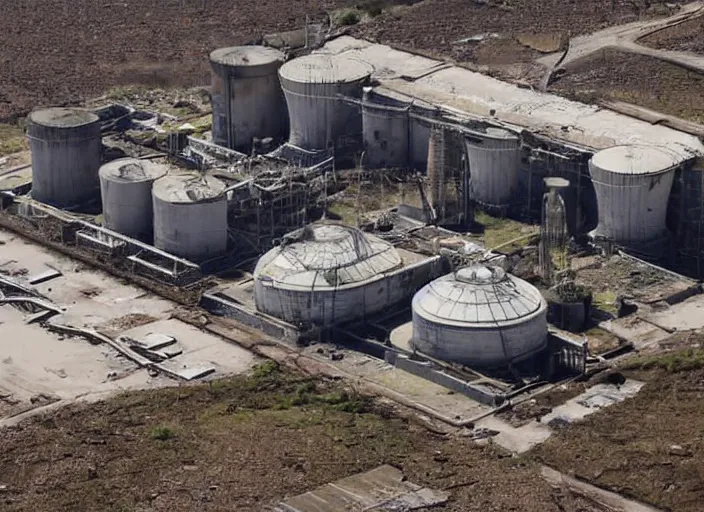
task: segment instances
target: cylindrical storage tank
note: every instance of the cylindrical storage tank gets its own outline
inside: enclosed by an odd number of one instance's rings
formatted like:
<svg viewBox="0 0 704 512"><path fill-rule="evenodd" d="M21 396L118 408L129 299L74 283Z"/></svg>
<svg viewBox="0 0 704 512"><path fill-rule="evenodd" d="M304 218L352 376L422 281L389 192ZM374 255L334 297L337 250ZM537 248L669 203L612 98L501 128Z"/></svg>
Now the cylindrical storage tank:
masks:
<svg viewBox="0 0 704 512"><path fill-rule="evenodd" d="M518 135L505 129L491 127L486 129L486 134L467 136L465 140L469 164L470 173L472 198L481 205L489 208L504 209L514 201L518 183L521 158L521 142Z"/></svg>
<svg viewBox="0 0 704 512"><path fill-rule="evenodd" d="M547 303L538 290L527 282L504 272L500 267L475 265L444 276L433 281L420 290L414 297L412 303L413 329L412 345L414 349L438 359L480 368L497 368L529 358L547 347Z"/></svg>
<svg viewBox="0 0 704 512"><path fill-rule="evenodd" d="M99 196L99 180L98 173L101 162L101 128L99 118L96 114L85 110L62 108L53 108L32 112L29 116L29 122L27 132L32 155L32 198L39 201L59 207L77 206Z"/></svg>
<svg viewBox="0 0 704 512"><path fill-rule="evenodd" d="M598 208L598 225L591 235L624 244L649 241L662 237L666 232L666 221L667 205L676 169L683 161L676 153L661 147L630 145L612 147L596 153L589 162L589 169L596 195Z"/></svg>
<svg viewBox="0 0 704 512"><path fill-rule="evenodd" d="M260 258L254 270L255 300L257 310L294 324L329 326L344 322L357 320L378 312L408 297L413 292L408 289L409 277L402 272L403 262L395 248L387 242L352 227L334 224L314 224L288 234L279 246L269 251Z"/></svg>
<svg viewBox="0 0 704 512"><path fill-rule="evenodd" d="M308 150L322 150L334 145L344 136L360 136L362 131L362 116L358 106L344 102L340 96L361 99L363 85L369 78L373 70L371 66L361 61L346 57L323 54L313 54L292 60L283 65L279 71L283 91L287 102L290 121L290 143Z"/></svg>
<svg viewBox="0 0 704 512"><path fill-rule="evenodd" d="M150 237L153 227L152 184L155 180L164 176L169 169L165 166L149 161L132 158L122 158L110 162L102 166L99 171L103 216L103 226L124 235L139 239L146 239Z"/></svg>
<svg viewBox="0 0 704 512"><path fill-rule="evenodd" d="M362 106L363 130L363 141L365 153L364 166L372 169L390 167L407 167L409 156L409 106L397 101L372 95L371 91L365 91Z"/></svg>
<svg viewBox="0 0 704 512"><path fill-rule="evenodd" d="M287 128L287 122L284 101L277 72L284 61L284 55L276 49L262 46L240 46L217 49L210 54L212 72L213 139L216 144L233 149L249 152L253 138L283 137Z"/></svg>
<svg viewBox="0 0 704 512"><path fill-rule="evenodd" d="M152 190L154 218L154 245L158 248L177 256L193 261L200 262L221 256L226 252L228 239L227 202L224 183L213 177L196 174L179 174L166 176L155 181Z"/></svg>

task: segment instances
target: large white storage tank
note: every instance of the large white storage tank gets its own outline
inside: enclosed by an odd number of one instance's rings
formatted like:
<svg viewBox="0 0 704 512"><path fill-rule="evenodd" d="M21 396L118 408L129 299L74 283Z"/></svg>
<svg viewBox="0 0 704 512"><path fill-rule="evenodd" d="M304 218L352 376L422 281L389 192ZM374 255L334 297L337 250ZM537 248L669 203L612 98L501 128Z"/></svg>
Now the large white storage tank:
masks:
<svg viewBox="0 0 704 512"><path fill-rule="evenodd" d="M371 89L367 88L364 93L362 106L363 128L363 144L365 152L364 167L372 169L383 168L404 167L408 165L409 157L409 105L389 97L374 94Z"/></svg>
<svg viewBox="0 0 704 512"><path fill-rule="evenodd" d="M401 257L394 247L387 242L352 227L334 224L313 224L287 235L279 246L264 254L257 263L254 273L256 306L259 311L295 324L327 326L363 318L377 312L402 299L403 290L386 279L389 273L401 268L403 264Z"/></svg>
<svg viewBox="0 0 704 512"><path fill-rule="evenodd" d="M527 282L504 272L500 267L475 265L438 278L423 288L414 296L412 304L413 327L412 348L438 359L480 368L495 368L522 361L542 351L547 345L547 303L538 290Z"/></svg>
<svg viewBox="0 0 704 512"><path fill-rule="evenodd" d="M227 201L224 183L214 177L197 174L178 174L166 176L155 181L152 190L154 218L154 245L158 248L177 256L193 261L200 262L221 256L226 252L228 240Z"/></svg>
<svg viewBox="0 0 704 512"><path fill-rule="evenodd" d="M596 153L589 162L589 169L596 195L598 208L598 225L591 235L626 245L655 240L666 234L666 219L667 207L676 169L683 161L678 154L665 148L639 145L612 147Z"/></svg>
<svg viewBox="0 0 704 512"><path fill-rule="evenodd" d="M521 159L521 141L519 136L511 131L500 128L491 127L486 129L486 134L467 136L465 140L469 164L470 173L472 198L486 208L503 211L514 201L519 179L519 174Z"/></svg>
<svg viewBox="0 0 704 512"><path fill-rule="evenodd" d="M33 112L29 116L29 121L27 133L32 155L32 198L58 207L73 207L97 198L99 194L99 180L98 173L101 162L101 128L98 115L88 111L70 108L52 108Z"/></svg>
<svg viewBox="0 0 704 512"><path fill-rule="evenodd" d="M287 121L284 101L277 72L286 58L282 53L272 48L261 46L240 46L217 49L210 54L212 71L213 140L216 144L233 149L249 152L253 138L279 138L285 135Z"/></svg>
<svg viewBox="0 0 704 512"><path fill-rule="evenodd" d="M340 97L361 98L363 85L369 78L373 70L369 64L351 58L324 54L314 54L290 60L280 68L279 72L282 88L287 102L290 121L290 143L308 150L322 150L337 144L342 136L360 136L362 131L362 116L358 106L343 101Z"/></svg>
<svg viewBox="0 0 704 512"><path fill-rule="evenodd" d="M103 226L124 235L139 239L146 239L150 237L153 227L152 185L155 180L164 176L168 171L168 167L154 162L132 158L121 158L108 163L102 166L99 171L103 214Z"/></svg>

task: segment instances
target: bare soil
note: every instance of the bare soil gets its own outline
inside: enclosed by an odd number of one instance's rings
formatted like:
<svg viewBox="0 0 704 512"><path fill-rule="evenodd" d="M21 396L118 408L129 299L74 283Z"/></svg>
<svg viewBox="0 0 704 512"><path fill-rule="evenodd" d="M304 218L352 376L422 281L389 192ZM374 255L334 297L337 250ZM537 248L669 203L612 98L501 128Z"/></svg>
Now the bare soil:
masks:
<svg viewBox="0 0 704 512"><path fill-rule="evenodd" d="M552 85L551 91L588 103L596 103L601 100L617 100L627 102L696 122L704 123L704 104L699 100L704 94L704 75L650 57L620 52L612 50L595 53L592 57L579 62L578 67L570 68L564 76Z"/></svg>
<svg viewBox="0 0 704 512"><path fill-rule="evenodd" d="M247 43L268 33L302 27L306 15L329 10L346 3L339 0L300 0L295 2L210 0L185 1L179 0L121 0L117 2L46 0L39 2L9 0L3 3L3 14L0 18L0 70L0 120L13 120L40 106L78 103L93 96L101 95L113 86L137 84L159 87L204 85L210 83L208 53L217 47Z"/></svg>
<svg viewBox="0 0 704 512"><path fill-rule="evenodd" d="M701 440L701 433L704 428L704 373L702 369L703 354L692 349L675 354L667 354L629 363L634 376L648 382L636 397L593 414L580 423L573 424L533 450L534 457L566 473L573 473L576 477L665 509L686 512L700 511L704 502L704 490L701 477L704 471L704 445Z"/></svg>
<svg viewBox="0 0 704 512"><path fill-rule="evenodd" d="M256 368L253 376L195 386L128 394L98 404L73 406L0 432L0 483L3 511L105 510L221 510L254 511L317 486L386 463L400 467L411 481L452 491L451 502L434 510L464 511L564 511L562 502L576 500L563 490L552 490L538 475L535 465L507 456L491 446L479 447L470 441L431 433L414 423L390 416L367 400L329 384L279 372L271 363ZM601 509L585 504L578 510L597 511Z"/></svg>
<svg viewBox="0 0 704 512"><path fill-rule="evenodd" d="M531 51L515 51L515 45L508 44L497 50L495 42L459 42L463 39L480 34L495 33L510 42L523 35L542 36L569 35L574 36L599 30L606 27L649 17L657 12L666 13L667 9L663 10L653 9L658 5L663 6L666 2L647 2L652 4L650 10L637 2L615 2L611 0L583 0L579 1L543 0L539 2L527 0L490 0L486 1L470 0L426 0L413 6L391 9L355 29L356 35L419 50L434 52L462 62L525 62L536 55ZM492 60L486 60L483 55L487 46L494 47Z"/></svg>
<svg viewBox="0 0 704 512"><path fill-rule="evenodd" d="M640 40L639 42L644 45L659 49L694 52L695 53L704 53L704 25L704 15L697 18L655 33Z"/></svg>

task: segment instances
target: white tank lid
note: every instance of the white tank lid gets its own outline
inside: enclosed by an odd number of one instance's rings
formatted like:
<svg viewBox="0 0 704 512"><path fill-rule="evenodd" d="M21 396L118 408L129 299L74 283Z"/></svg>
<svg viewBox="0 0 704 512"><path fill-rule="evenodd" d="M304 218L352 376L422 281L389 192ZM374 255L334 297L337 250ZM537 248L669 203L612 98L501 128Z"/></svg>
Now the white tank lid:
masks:
<svg viewBox="0 0 704 512"><path fill-rule="evenodd" d="M609 148L598 152L592 157L591 162L593 166L605 171L620 174L656 174L668 171L679 165L682 161L681 157L675 152L663 147L639 145L623 145Z"/></svg>
<svg viewBox="0 0 704 512"><path fill-rule="evenodd" d="M189 204L215 201L222 197L226 187L223 182L211 176L196 174L173 174L161 178L155 181L153 187L153 196L163 201L176 204Z"/></svg>
<svg viewBox="0 0 704 512"><path fill-rule="evenodd" d="M322 223L309 225L286 236L279 247L273 249L261 257L254 272L255 278L273 281L281 286L319 290L348 284L359 283L375 278L381 274L402 266L402 259L394 247L387 242L349 226Z"/></svg>
<svg viewBox="0 0 704 512"><path fill-rule="evenodd" d="M30 122L39 125L49 127L55 127L68 128L81 126L99 122L99 117L94 113L87 110L71 108L52 108L31 112L29 118Z"/></svg>
<svg viewBox="0 0 704 512"><path fill-rule="evenodd" d="M291 60L282 66L279 71L282 78L293 82L304 83L350 83L362 80L371 75L374 67L362 61L347 57L324 54L312 54Z"/></svg>
<svg viewBox="0 0 704 512"><path fill-rule="evenodd" d="M281 52L271 47L249 45L251 46L236 46L217 49L211 52L210 57L211 61L222 65L234 67L249 67L264 66L279 62L283 62L284 56Z"/></svg>
<svg viewBox="0 0 704 512"><path fill-rule="evenodd" d="M525 321L546 309L547 305L539 290L527 282L509 274L499 267L482 265L473 265L436 279L419 291L413 299L413 310L418 316L435 323L471 328L509 325Z"/></svg>
<svg viewBox="0 0 704 512"><path fill-rule="evenodd" d="M100 177L109 181L126 182L138 182L153 181L167 174L168 167L151 161L134 158L121 158L107 163L102 166L99 171Z"/></svg>

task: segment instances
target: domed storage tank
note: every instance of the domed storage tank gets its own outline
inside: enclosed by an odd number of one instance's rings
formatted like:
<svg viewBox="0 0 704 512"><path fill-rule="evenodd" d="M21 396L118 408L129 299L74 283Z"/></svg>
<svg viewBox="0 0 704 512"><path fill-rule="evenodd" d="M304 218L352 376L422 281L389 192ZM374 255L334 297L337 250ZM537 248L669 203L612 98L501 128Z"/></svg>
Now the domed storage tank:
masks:
<svg viewBox="0 0 704 512"><path fill-rule="evenodd" d="M290 123L290 143L308 150L319 150L326 149L337 142L340 137L346 135L360 135L362 130L362 115L357 106L348 104L341 100L340 96L355 98L361 98L363 84L367 81L373 70L370 65L350 58L323 54L314 54L291 60L283 65L279 71L282 86L288 107Z"/></svg>
<svg viewBox="0 0 704 512"><path fill-rule="evenodd" d="M285 136L287 125L285 105L278 76L278 71L284 61L284 55L275 49L262 46L241 46L217 49L210 54L212 73L213 140L216 144L248 153L251 148L253 138L273 137L278 138Z"/></svg>
<svg viewBox="0 0 704 512"><path fill-rule="evenodd" d="M504 209L515 199L515 195L518 184L521 158L521 142L518 135L505 129L491 127L486 129L486 134L481 136L467 136L465 140L468 157L471 179L471 189L472 197L481 205L489 208Z"/></svg>
<svg viewBox="0 0 704 512"><path fill-rule="evenodd" d="M364 91L362 109L363 131L363 142L365 151L364 166L371 169L390 167L406 167L409 159L409 106L393 99L374 95L370 89Z"/></svg>
<svg viewBox="0 0 704 512"><path fill-rule="evenodd" d="M85 110L62 108L52 108L33 112L29 116L29 123L27 133L32 155L32 198L39 201L59 207L74 207L99 196L99 180L98 173L101 162L101 128L98 115Z"/></svg>
<svg viewBox="0 0 704 512"><path fill-rule="evenodd" d="M196 174L179 174L166 176L155 181L152 189L154 218L154 244L157 248L189 260L199 262L222 256L226 252L228 239L227 202L224 183L213 177Z"/></svg>
<svg viewBox="0 0 704 512"><path fill-rule="evenodd" d="M259 311L279 318L291 323L324 326L359 319L377 312L402 299L403 290L387 281L384 275L403 266L402 260L395 248L387 242L352 227L333 224L313 224L286 236L279 247L272 249L260 258L254 271L256 307Z"/></svg>
<svg viewBox="0 0 704 512"><path fill-rule="evenodd" d="M152 185L154 181L167 173L168 167L149 161L141 160L134 158L122 158L108 163L102 166L99 171L103 213L103 225L107 228L130 237L141 239L148 239L153 229Z"/></svg>
<svg viewBox="0 0 704 512"><path fill-rule="evenodd" d="M528 283L503 271L500 267L475 265L438 278L420 290L414 297L412 303L413 329L412 345L414 349L438 359L480 368L495 368L518 362L536 354L547 347L547 303L538 290Z"/></svg>
<svg viewBox="0 0 704 512"><path fill-rule="evenodd" d="M659 238L666 233L666 221L667 205L673 182L676 168L682 163L676 153L660 147L632 145L633 146L616 146L596 153L589 162L589 169L596 195L598 208L598 226L591 234L624 244L643 242Z"/></svg>

